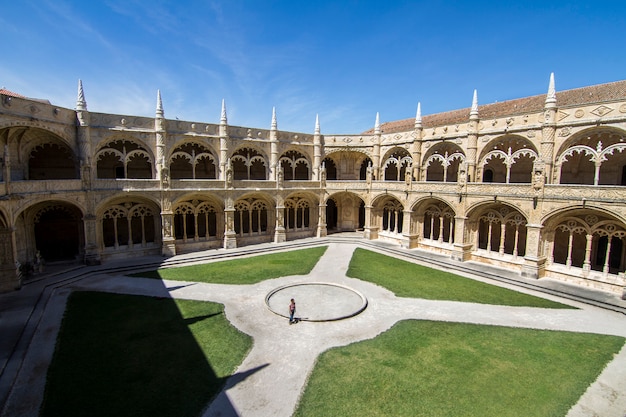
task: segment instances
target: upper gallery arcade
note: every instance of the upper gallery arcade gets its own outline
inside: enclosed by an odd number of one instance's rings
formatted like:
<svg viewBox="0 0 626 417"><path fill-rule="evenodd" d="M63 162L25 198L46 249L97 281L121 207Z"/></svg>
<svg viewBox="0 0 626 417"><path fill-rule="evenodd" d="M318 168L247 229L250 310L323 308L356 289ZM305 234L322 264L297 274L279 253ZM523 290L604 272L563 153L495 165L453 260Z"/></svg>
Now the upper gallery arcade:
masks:
<svg viewBox="0 0 626 417"><path fill-rule="evenodd" d="M318 118L311 133L280 131L274 109L269 129L229 126L224 102L218 124L167 119L158 91L154 118L90 112L79 80L76 109L67 109L0 89L0 136L2 167L0 171L0 292L19 288L26 273L36 272L41 263L70 261L94 264L118 258L157 254L170 255L186 252L323 236L338 231L359 231L364 238L392 241L408 249L435 252L460 261L480 262L518 271L521 275L538 279L549 277L620 294L624 291L626 259L626 80L558 92L551 74L546 94L479 106L476 90L468 108L423 116L418 102L416 118L381 123L377 114L372 130L352 135L322 135Z"/></svg>

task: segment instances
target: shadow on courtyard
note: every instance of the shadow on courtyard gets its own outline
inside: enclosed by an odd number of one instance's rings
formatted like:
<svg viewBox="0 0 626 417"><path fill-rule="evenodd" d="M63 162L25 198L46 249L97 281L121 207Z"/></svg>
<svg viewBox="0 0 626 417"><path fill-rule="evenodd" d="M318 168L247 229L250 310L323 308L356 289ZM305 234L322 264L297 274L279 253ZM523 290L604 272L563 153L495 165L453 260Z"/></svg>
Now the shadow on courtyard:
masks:
<svg viewBox="0 0 626 417"><path fill-rule="evenodd" d="M226 384L228 377L218 377L190 329L189 325L219 319L223 314L221 305L213 303L196 316L196 309L184 315L169 294L164 286L159 297L155 297L97 292L76 292L70 295L48 375L40 416L184 416L199 416ZM220 401L220 411L223 415L236 416L236 411L225 395L226 401ZM228 384L231 388L259 369L233 375Z"/></svg>

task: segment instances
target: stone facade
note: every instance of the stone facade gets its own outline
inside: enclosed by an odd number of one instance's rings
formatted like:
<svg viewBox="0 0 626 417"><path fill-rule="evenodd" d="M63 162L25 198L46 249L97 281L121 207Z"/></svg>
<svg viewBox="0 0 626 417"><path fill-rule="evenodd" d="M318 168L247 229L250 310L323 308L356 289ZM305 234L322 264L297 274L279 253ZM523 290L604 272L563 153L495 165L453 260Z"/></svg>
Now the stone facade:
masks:
<svg viewBox="0 0 626 417"><path fill-rule="evenodd" d="M551 75L547 94L480 106L475 92L471 107L422 117L419 103L416 118L380 124L378 116L373 130L353 135L321 135L318 119L313 134L279 131L275 110L269 129L229 126L223 103L219 124L166 119L159 93L154 118L89 112L81 83L74 111L0 90L0 141L3 147L0 193L0 292L20 288L23 273L36 273L44 263L75 261L93 264L115 259L152 254L169 254L324 236L335 231L362 231L364 239L384 239L406 246L447 255L457 260L479 262L518 271L523 277L549 277L622 295L625 283L626 248L626 81L557 92Z"/></svg>

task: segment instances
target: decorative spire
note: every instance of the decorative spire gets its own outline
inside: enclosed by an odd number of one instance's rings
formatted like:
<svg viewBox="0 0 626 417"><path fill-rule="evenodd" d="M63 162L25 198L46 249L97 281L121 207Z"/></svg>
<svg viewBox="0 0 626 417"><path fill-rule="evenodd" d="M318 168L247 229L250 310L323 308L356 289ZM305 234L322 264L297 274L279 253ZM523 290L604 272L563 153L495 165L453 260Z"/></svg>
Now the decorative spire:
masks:
<svg viewBox="0 0 626 417"><path fill-rule="evenodd" d="M546 98L545 105L551 104L556 104L556 91L555 86L554 73L552 72L550 76L549 86L548 91Z"/></svg>
<svg viewBox="0 0 626 417"><path fill-rule="evenodd" d="M164 117L164 113L161 96L160 89L158 89L157 92L157 100L156 117L158 118L162 118Z"/></svg>
<svg viewBox="0 0 626 417"><path fill-rule="evenodd" d="M272 115L271 130L277 130L277 123L276 110L274 106L273 108Z"/></svg>
<svg viewBox="0 0 626 417"><path fill-rule="evenodd" d="M220 124L225 125L227 124L227 117L225 104L225 100L223 98L222 100L221 115Z"/></svg>
<svg viewBox="0 0 626 417"><path fill-rule="evenodd" d="M470 118L475 117L477 118L479 114L478 111L478 107L477 90L475 89L473 93L472 107L471 108L470 114Z"/></svg>
<svg viewBox="0 0 626 417"><path fill-rule="evenodd" d="M319 135L321 132L319 120L319 116L320 115L316 114L315 130L314 134Z"/></svg>
<svg viewBox="0 0 626 417"><path fill-rule="evenodd" d="M380 124L379 112L377 112L376 115L376 117L374 131L375 134L379 134L381 133Z"/></svg>
<svg viewBox="0 0 626 417"><path fill-rule="evenodd" d="M415 121L415 128L417 129L422 127L422 121L421 108L421 104L422 103L418 102L417 107L417 109Z"/></svg>
<svg viewBox="0 0 626 417"><path fill-rule="evenodd" d="M87 111L87 104L85 98L82 82L79 78L78 83L78 92L76 106L76 110L83 111Z"/></svg>

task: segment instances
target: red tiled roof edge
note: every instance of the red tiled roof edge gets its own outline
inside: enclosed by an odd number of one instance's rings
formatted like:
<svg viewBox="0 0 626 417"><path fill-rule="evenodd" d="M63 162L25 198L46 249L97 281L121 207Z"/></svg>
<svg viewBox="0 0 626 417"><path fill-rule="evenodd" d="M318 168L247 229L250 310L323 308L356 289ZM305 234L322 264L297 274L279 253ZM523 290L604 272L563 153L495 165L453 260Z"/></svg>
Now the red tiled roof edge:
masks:
<svg viewBox="0 0 626 417"><path fill-rule="evenodd" d="M11 91L7 90L3 88L0 88L0 94L7 96L19 98L27 98L24 96Z"/></svg>
<svg viewBox="0 0 626 417"><path fill-rule="evenodd" d="M557 107L567 107L577 104L581 105L602 102L608 102L626 98L626 80L619 81L557 92ZM482 120L501 116L542 111L544 107L546 94L527 97L488 104L479 106L479 116ZM422 116L422 124L424 128L465 122L469 119L470 107L462 109ZM403 132L414 129L415 118L400 120L382 123L381 130L385 133ZM372 134L375 129L370 129L362 134Z"/></svg>

